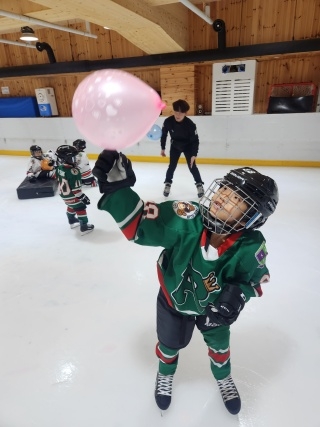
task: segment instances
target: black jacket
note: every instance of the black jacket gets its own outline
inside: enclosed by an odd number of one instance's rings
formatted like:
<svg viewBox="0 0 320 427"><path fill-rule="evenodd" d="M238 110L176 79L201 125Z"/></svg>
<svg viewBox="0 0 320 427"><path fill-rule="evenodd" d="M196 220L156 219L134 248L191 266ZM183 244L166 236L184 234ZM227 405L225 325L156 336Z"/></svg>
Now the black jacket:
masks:
<svg viewBox="0 0 320 427"><path fill-rule="evenodd" d="M191 156L197 156L199 147L199 140L196 126L194 122L186 116L180 123L176 121L173 115L165 119L163 125L162 129L161 144L161 149L165 151L167 136L169 132L171 139L171 143L173 147L183 152L186 150L191 152Z"/></svg>

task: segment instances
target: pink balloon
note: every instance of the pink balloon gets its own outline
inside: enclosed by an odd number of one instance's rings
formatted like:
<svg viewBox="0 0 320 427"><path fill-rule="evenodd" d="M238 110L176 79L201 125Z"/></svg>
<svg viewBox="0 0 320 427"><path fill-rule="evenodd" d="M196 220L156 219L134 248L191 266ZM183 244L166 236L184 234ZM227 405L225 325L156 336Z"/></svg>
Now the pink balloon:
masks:
<svg viewBox="0 0 320 427"><path fill-rule="evenodd" d="M141 80L133 75L121 70L109 69L94 72L88 76L80 83L75 92L72 103L72 114L78 129L82 135L94 144L105 149L117 150L134 145L146 135L165 106L157 92Z"/></svg>

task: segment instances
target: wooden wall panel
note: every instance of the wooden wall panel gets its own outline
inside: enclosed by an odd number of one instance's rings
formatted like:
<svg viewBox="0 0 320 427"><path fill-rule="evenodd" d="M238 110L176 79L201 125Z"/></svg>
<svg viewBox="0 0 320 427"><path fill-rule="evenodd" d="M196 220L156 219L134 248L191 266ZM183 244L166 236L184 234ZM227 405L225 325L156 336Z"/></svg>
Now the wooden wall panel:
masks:
<svg viewBox="0 0 320 427"><path fill-rule="evenodd" d="M247 0L243 4L240 40L240 45L247 45L263 43L268 43L281 41L292 40L293 34L296 0L279 1Z"/></svg>
<svg viewBox="0 0 320 427"><path fill-rule="evenodd" d="M210 112L212 108L212 64L178 66L139 70L127 70L161 93L163 99L167 106L162 115L166 116L172 113L172 102L179 98L186 99L190 106L190 115L195 114L197 104L202 103L205 112ZM310 82L320 85L320 53L315 53L308 56L302 54L284 58L258 60L255 91L254 114L265 114L267 110L269 92L271 84L287 83ZM88 73L68 74L57 76L14 78L0 79L0 87L7 86L10 90L10 95L4 95L0 93L0 97L17 96L35 96L35 89L43 87L54 87L59 113L63 117L71 117L71 104L75 90Z"/></svg>
<svg viewBox="0 0 320 427"><path fill-rule="evenodd" d="M239 46L241 20L242 0L225 0L216 2L210 3L210 17L213 21L217 19L222 19L226 25L226 43L227 47L235 46ZM190 29L189 36L189 50L216 49L218 46L218 34L214 31L212 26L195 14L191 12L189 14L189 25ZM205 3L196 5L200 10L204 10L203 6Z"/></svg>
<svg viewBox="0 0 320 427"><path fill-rule="evenodd" d="M223 0L209 3L211 20L222 19L226 24L226 47L312 38L320 37L320 0L289 0L285 1L271 0ZM48 43L54 52L57 62L119 58L142 56L146 54L115 31L105 29L97 25L91 25L91 32L97 35L97 39L90 38L44 27L37 27L36 31L40 41ZM188 50L194 50L213 49L218 47L218 35L208 23L192 12L188 10L189 34ZM48 63L47 53L33 49L0 43L0 66L5 67ZM79 30L86 31L85 23L77 23L67 22L64 24ZM19 41L20 32L6 34L1 37L13 41ZM204 10L205 2L197 5L200 10Z"/></svg>
<svg viewBox="0 0 320 427"><path fill-rule="evenodd" d="M160 71L161 87L161 94L163 100L167 105L161 113L166 116L172 114L172 103L179 99L184 99L189 103L190 107L189 114L194 116L196 107L195 92L195 65L180 65L182 66L161 67Z"/></svg>
<svg viewBox="0 0 320 427"><path fill-rule="evenodd" d="M80 37L77 35L70 33L71 52L73 60L89 60L112 59L112 50L110 36L110 31L103 28L103 27L91 24L90 31L99 37L95 39L84 37ZM85 24L74 24L70 25L75 29L82 31L86 31Z"/></svg>
<svg viewBox="0 0 320 427"><path fill-rule="evenodd" d="M316 38L320 36L320 0L297 0L296 5L296 9L294 31L293 35L295 40L310 38Z"/></svg>
<svg viewBox="0 0 320 427"><path fill-rule="evenodd" d="M240 31L242 15L243 1L241 0L225 0L223 1L219 1L211 4L211 17L213 20L217 19L221 19L225 22L226 26L226 47L238 46L240 38ZM216 32L213 31L213 36L217 41L218 37Z"/></svg>
<svg viewBox="0 0 320 427"><path fill-rule="evenodd" d="M196 105L202 104L204 112L211 113L212 109L212 65L200 65L196 67L196 77L197 87L196 94L195 99L196 97Z"/></svg>
<svg viewBox="0 0 320 427"><path fill-rule="evenodd" d="M35 89L45 87L53 87L55 92L59 116L64 117L71 117L72 115L71 106L74 93L77 87L81 82L89 73L80 73L76 74L67 74L58 76L34 77L14 78L0 79L0 87L9 87L10 93L9 95L2 95L0 92L0 99L4 97L35 96ZM160 76L160 69L139 70L127 70L148 84L153 88L159 92L161 91Z"/></svg>
<svg viewBox="0 0 320 427"><path fill-rule="evenodd" d="M161 91L160 68L154 68L156 69L135 70L129 69L131 70L126 70L126 71L131 73L146 83L151 87L158 92L162 92Z"/></svg>
<svg viewBox="0 0 320 427"><path fill-rule="evenodd" d="M223 19L226 24L226 37L227 47L245 45L320 37L320 0L288 0L284 1L272 0L224 0L210 3L210 19ZM171 103L179 98L187 99L191 108L189 114L195 114L197 103L202 103L205 111L211 111L212 105L212 62L127 70L147 83L161 94L167 106L162 115L171 114ZM90 38L48 28L37 28L37 34L41 42L47 42L53 49L57 62L119 58L142 56L146 54L116 32L97 25L91 25L91 32L99 35L97 39ZM272 83L304 82L311 81L319 85L320 52L258 58L254 113L266 113L269 89ZM54 87L60 116L71 117L71 105L74 92L77 86L88 73L0 79L0 86L9 86L11 96L34 96L34 89L41 87ZM49 63L47 52L28 48L0 43L0 67L10 67ZM218 47L218 35L209 24L192 12L188 10L189 32L189 50L213 49ZM65 24L82 31L87 30L84 23L69 22ZM1 37L17 42L21 33L10 33ZM197 8L204 10L204 3L198 3ZM5 0L17 5L19 0Z"/></svg>
<svg viewBox="0 0 320 427"><path fill-rule="evenodd" d="M73 95L78 85L87 74L79 75L67 75L56 77L26 77L22 79L17 79L13 78L7 79L0 79L0 86L9 87L10 93L9 95L4 95L0 94L0 98L7 97L35 96L35 89L45 87L53 87L55 92L59 116L66 117L71 117L71 106Z"/></svg>
<svg viewBox="0 0 320 427"><path fill-rule="evenodd" d="M257 76L255 90L254 113L259 114L264 114L267 112L268 100L271 84L291 83L310 82L316 84L319 88L320 82L320 76L319 72L320 66L320 54L307 57L297 55L296 57L283 59L266 60L258 62L257 67Z"/></svg>
<svg viewBox="0 0 320 427"><path fill-rule="evenodd" d="M226 25L226 43L227 47L242 45L247 45L292 40L296 40L319 37L320 33L320 0L293 0L281 1L273 0L269 1L261 0L225 0L222 1L210 3L210 16L212 20L221 19L225 21ZM189 38L189 50L196 50L217 48L217 35L209 24L190 11L189 16L189 25L190 29ZM199 3L197 6L202 11L204 3Z"/></svg>
<svg viewBox="0 0 320 427"><path fill-rule="evenodd" d="M114 31L106 30L103 27L92 25L90 30L99 36L95 39L81 36L75 34L48 28L37 29L37 34L39 41L48 43L51 47L57 62L65 62L85 60L94 60L143 56L144 52ZM10 67L26 65L49 63L48 56L45 50L41 52L33 48L28 48L0 43L0 67ZM12 41L19 41L20 33L13 33L0 37ZM69 24L69 26L82 31L86 31L84 24Z"/></svg>
<svg viewBox="0 0 320 427"><path fill-rule="evenodd" d="M0 46L0 67L11 67L27 65L44 63L48 62L42 53L33 48L26 48L13 45L8 45L1 43ZM2 38L15 41L20 39L16 37L12 34L11 34L2 37Z"/></svg>
<svg viewBox="0 0 320 427"><path fill-rule="evenodd" d="M217 36L212 27L212 26L195 14L189 10L188 16L189 22L189 51L193 51L207 49L214 49L218 47L217 40ZM200 6L198 6L200 10L204 9Z"/></svg>
<svg viewBox="0 0 320 427"><path fill-rule="evenodd" d="M57 62L63 62L72 61L73 58L70 39L71 33L63 31L59 31L48 28L45 28L37 30L37 35L39 38L39 42L44 42L49 44L52 49ZM49 63L47 52L45 51L40 52L36 50L34 51L37 52L37 56L40 61L41 57L41 63ZM83 36L82 39L86 39Z"/></svg>
<svg viewBox="0 0 320 427"><path fill-rule="evenodd" d="M121 58L141 56L145 55L143 51L129 42L128 40L124 39L121 35L114 31L110 31L110 35L112 46L112 57L115 58Z"/></svg>

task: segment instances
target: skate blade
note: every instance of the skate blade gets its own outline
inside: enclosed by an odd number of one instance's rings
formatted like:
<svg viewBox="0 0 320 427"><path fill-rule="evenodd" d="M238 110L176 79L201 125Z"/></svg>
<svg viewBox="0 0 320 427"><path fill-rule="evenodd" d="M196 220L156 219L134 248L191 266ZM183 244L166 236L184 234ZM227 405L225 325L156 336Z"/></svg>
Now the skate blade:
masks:
<svg viewBox="0 0 320 427"><path fill-rule="evenodd" d="M83 236L93 231L93 229L89 229L91 230L82 231L81 234L81 236Z"/></svg>
<svg viewBox="0 0 320 427"><path fill-rule="evenodd" d="M80 226L80 223L73 223L75 224L71 224L70 227L72 229L73 229Z"/></svg>

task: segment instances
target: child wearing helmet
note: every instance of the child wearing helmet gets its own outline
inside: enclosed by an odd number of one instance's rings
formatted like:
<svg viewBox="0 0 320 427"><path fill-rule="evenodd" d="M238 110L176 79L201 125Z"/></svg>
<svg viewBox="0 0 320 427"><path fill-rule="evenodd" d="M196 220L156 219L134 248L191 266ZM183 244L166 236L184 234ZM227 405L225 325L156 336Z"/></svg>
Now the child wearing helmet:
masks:
<svg viewBox="0 0 320 427"><path fill-rule="evenodd" d="M41 147L37 145L32 145L30 148L31 157L28 164L27 177L29 181L34 183L38 179L43 179L50 178L55 179L56 175L54 166L55 164L54 160L47 155L44 155Z"/></svg>
<svg viewBox="0 0 320 427"><path fill-rule="evenodd" d="M84 235L93 231L94 225L88 223L88 219L86 210L86 206L90 204L90 199L81 191L81 174L76 164L77 151L75 147L67 145L62 145L57 148L56 153L58 159L59 165L57 168L57 176L59 184L59 194L67 206L67 216L70 227L72 229L80 226L81 235Z"/></svg>
<svg viewBox="0 0 320 427"><path fill-rule="evenodd" d="M82 139L78 139L73 142L73 145L77 150L76 162L79 169L81 173L82 185L90 186L96 188L97 184L96 180L92 174L92 172L87 155L84 151L86 148L86 141Z"/></svg>
<svg viewBox="0 0 320 427"><path fill-rule="evenodd" d="M157 336L156 355L159 361L155 390L155 402L161 410L166 410L171 402L173 381L179 358L179 351L189 344L195 327L200 331L208 348L211 371L216 381L226 409L232 414L238 414L241 408L241 401L239 393L231 375L230 346L230 327L238 318L241 311L252 297L262 297L262 284L269 281L269 271L266 265L267 250L264 236L257 228L263 225L276 208L278 201L278 189L274 180L249 167L232 170L222 178L214 180L198 203L185 201L145 202L131 189L135 182L135 176L130 161L121 153L105 150L99 155L92 173L97 177L100 191L103 195L98 203L98 209L108 211L116 220L126 238L136 244L163 247L157 262L157 266L160 289L157 300Z"/></svg>

